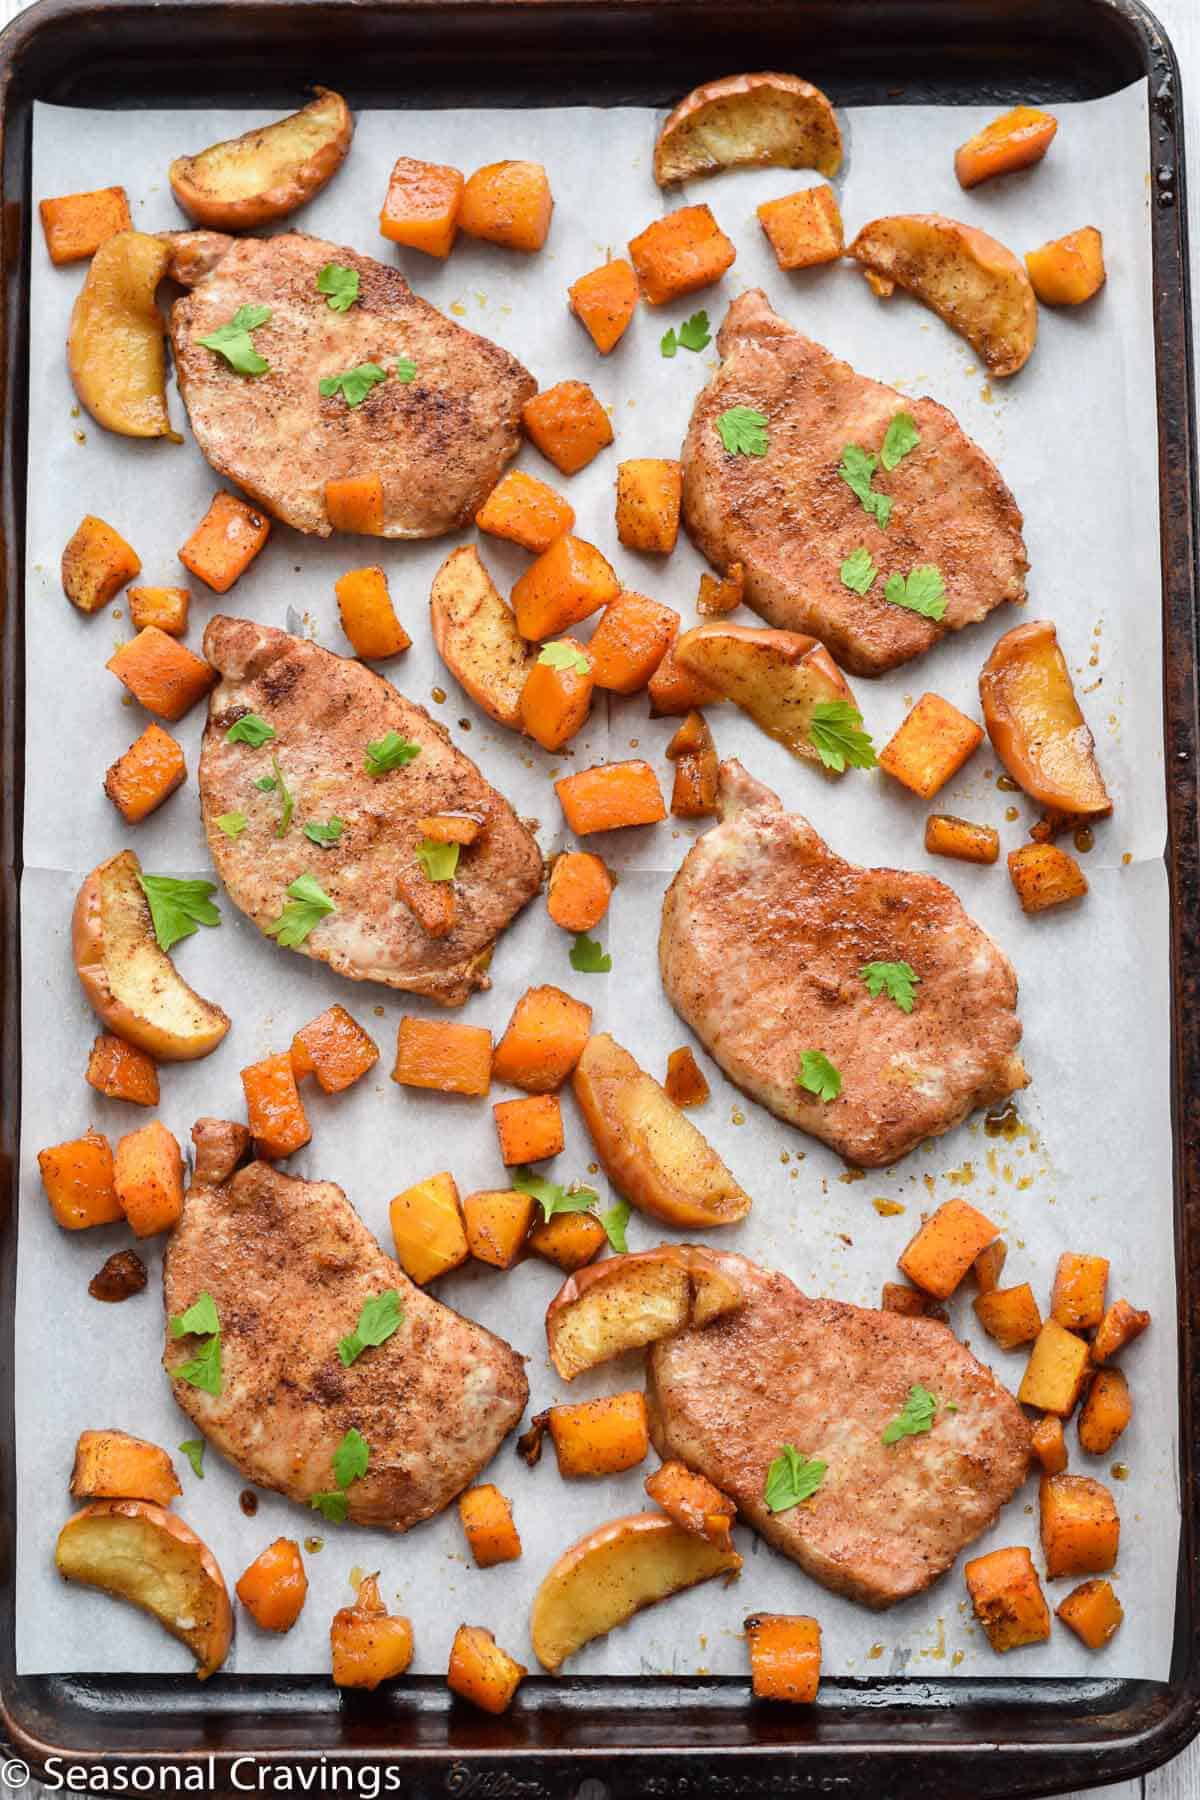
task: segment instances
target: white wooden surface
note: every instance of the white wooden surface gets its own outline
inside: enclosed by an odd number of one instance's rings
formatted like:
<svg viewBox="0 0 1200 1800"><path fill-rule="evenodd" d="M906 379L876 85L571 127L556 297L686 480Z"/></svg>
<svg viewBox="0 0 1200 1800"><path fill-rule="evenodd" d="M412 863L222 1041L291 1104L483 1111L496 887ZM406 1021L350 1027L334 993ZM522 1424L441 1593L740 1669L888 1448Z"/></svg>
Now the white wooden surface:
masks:
<svg viewBox="0 0 1200 1800"><path fill-rule="evenodd" d="M1200 307L1200 0L1157 0L1154 10L1172 40L1181 67L1192 178L1189 199L1192 282L1196 303ZM1200 1800L1200 1738L1181 1757L1142 1780L1121 1783L1099 1790L1088 1790L1093 1796L1103 1795L1106 1800ZM0 0L0 21L6 22L22 9L22 0ZM42 1800L46 1791L36 1783L23 1790L33 1800ZM1043 4L1052 11L1056 0L1043 0ZM1082 1791L1067 1800L1086 1800Z"/></svg>

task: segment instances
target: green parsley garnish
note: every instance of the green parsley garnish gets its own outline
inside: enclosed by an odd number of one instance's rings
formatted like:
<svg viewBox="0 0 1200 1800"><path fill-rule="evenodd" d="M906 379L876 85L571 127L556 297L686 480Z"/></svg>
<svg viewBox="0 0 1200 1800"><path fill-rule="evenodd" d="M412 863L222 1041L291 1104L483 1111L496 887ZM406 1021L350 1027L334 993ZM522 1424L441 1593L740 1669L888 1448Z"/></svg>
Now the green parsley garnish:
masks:
<svg viewBox="0 0 1200 1800"><path fill-rule="evenodd" d="M320 847L327 848L337 844L344 829L344 821L334 815L326 824L310 820L303 825L303 834Z"/></svg>
<svg viewBox="0 0 1200 1800"><path fill-rule="evenodd" d="M723 412L716 421L716 428L727 453L764 457L768 452L769 438L766 415L744 406L734 406Z"/></svg>
<svg viewBox="0 0 1200 1800"><path fill-rule="evenodd" d="M862 729L862 718L857 709L848 701L818 702L812 709L809 726L809 737L823 765L839 774L848 766L870 768L876 765L876 756L870 736Z"/></svg>
<svg viewBox="0 0 1200 1800"><path fill-rule="evenodd" d="M692 315L678 328L678 340L680 345L692 352L700 352L711 342L707 310L701 309Z"/></svg>
<svg viewBox="0 0 1200 1800"><path fill-rule="evenodd" d="M596 973L607 973L611 971L612 961L611 956L603 951L598 941L591 939L585 933L578 933L569 953L570 964L577 972Z"/></svg>
<svg viewBox="0 0 1200 1800"><path fill-rule="evenodd" d="M571 670L582 675L589 674L591 667L590 660L575 645L559 640L547 642L542 648L537 659L539 663L558 670Z"/></svg>
<svg viewBox="0 0 1200 1800"><path fill-rule="evenodd" d="M887 577L884 593L886 600L893 604L906 608L934 621L941 621L946 611L945 589L941 571L934 565L923 565L912 568L907 578L896 571Z"/></svg>
<svg viewBox="0 0 1200 1800"><path fill-rule="evenodd" d="M388 1340L400 1326L405 1316L397 1290L389 1289L363 1303L354 1332L339 1340L338 1351L343 1366L350 1367L366 1348L379 1346Z"/></svg>
<svg viewBox="0 0 1200 1800"><path fill-rule="evenodd" d="M170 1333L173 1339L178 1339L186 1335L210 1335L220 1331L219 1317L215 1303L208 1290L202 1292L192 1306L170 1319Z"/></svg>
<svg viewBox="0 0 1200 1800"><path fill-rule="evenodd" d="M213 927L220 925L220 912L209 897L216 891L215 883L199 879L178 879L160 875L139 874L139 882L149 904L155 935L161 949L168 952L176 942L195 933L198 925Z"/></svg>
<svg viewBox="0 0 1200 1800"><path fill-rule="evenodd" d="M272 756L275 786L281 799L281 811L275 834L277 838L282 838L290 827L294 812L294 796L288 788L277 757Z"/></svg>
<svg viewBox="0 0 1200 1800"><path fill-rule="evenodd" d="M911 414L903 410L894 415L887 428L880 453L880 461L884 470L890 472L920 443L920 435Z"/></svg>
<svg viewBox="0 0 1200 1800"><path fill-rule="evenodd" d="M369 743L366 748L364 767L368 774L377 777L414 760L421 752L421 746L405 739L396 731L390 730L379 740Z"/></svg>
<svg viewBox="0 0 1200 1800"><path fill-rule="evenodd" d="M281 947L296 947L302 944L323 917L338 910L312 875L304 874L291 883L286 890L289 900L278 918L264 928L267 935L275 936Z"/></svg>
<svg viewBox="0 0 1200 1800"><path fill-rule="evenodd" d="M392 367L391 371L402 384L410 384L415 377L417 372L417 366L410 358L400 357Z"/></svg>
<svg viewBox="0 0 1200 1800"><path fill-rule="evenodd" d="M874 583L878 574L878 569L867 547L859 546L840 565L840 577L843 584L849 589L861 595L865 595Z"/></svg>
<svg viewBox="0 0 1200 1800"><path fill-rule="evenodd" d="M902 1412L887 1424L882 1435L882 1442L888 1446L902 1438L929 1432L932 1428L938 1405L937 1397L918 1383L910 1387Z"/></svg>
<svg viewBox="0 0 1200 1800"><path fill-rule="evenodd" d="M337 1491L312 1494L309 1502L310 1508L319 1511L328 1523L339 1524L346 1522L348 1514L348 1502L345 1493Z"/></svg>
<svg viewBox="0 0 1200 1800"><path fill-rule="evenodd" d="M255 780L254 785L257 790L264 792L274 791L276 784L274 776L269 775L265 775Z"/></svg>
<svg viewBox="0 0 1200 1800"><path fill-rule="evenodd" d="M236 840L247 826L248 820L246 815L238 810L217 816L216 824L223 833L232 840Z"/></svg>
<svg viewBox="0 0 1200 1800"><path fill-rule="evenodd" d="M626 1232L631 1213L630 1203L623 1199L617 1201L611 1208L600 1216L601 1221L612 1249L619 1254L629 1253Z"/></svg>
<svg viewBox="0 0 1200 1800"><path fill-rule="evenodd" d="M232 369L241 375L258 376L268 371L270 366L254 347L250 334L271 320L271 307L250 304L240 307L231 320L198 340L201 345L210 349L224 358Z"/></svg>
<svg viewBox="0 0 1200 1800"><path fill-rule="evenodd" d="M182 1441L177 1448L187 1457L196 1476L200 1479L204 1479L203 1460L206 1445L205 1440L200 1439Z"/></svg>
<svg viewBox="0 0 1200 1800"><path fill-rule="evenodd" d="M429 880L435 882L451 881L456 873L462 846L456 842L443 842L425 837L417 846L415 854Z"/></svg>
<svg viewBox="0 0 1200 1800"><path fill-rule="evenodd" d="M827 1471L827 1463L816 1459L809 1460L791 1444L784 1444L779 1454L769 1465L764 1490L764 1499L769 1510L774 1514L788 1510L811 1497L819 1488Z"/></svg>
<svg viewBox="0 0 1200 1800"><path fill-rule="evenodd" d="M319 1493L310 1496L310 1507L321 1512L323 1517L330 1523L344 1523L348 1515L348 1502L345 1491L352 1483L366 1473L369 1462L370 1448L356 1428L350 1427L332 1455L332 1468L338 1491Z"/></svg>
<svg viewBox="0 0 1200 1800"><path fill-rule="evenodd" d="M669 328L664 334L660 341L660 353L665 358L673 358L677 354L678 346L678 340L674 328Z"/></svg>
<svg viewBox="0 0 1200 1800"><path fill-rule="evenodd" d="M528 1167L517 1167L510 1178L513 1188L534 1198L542 1208L545 1222L557 1213L575 1213L591 1210L598 1200L597 1192L585 1186L578 1186L569 1191L562 1186L537 1176Z"/></svg>
<svg viewBox="0 0 1200 1800"><path fill-rule="evenodd" d="M222 1390L221 1340L219 1333L205 1340L196 1356L172 1371L175 1377L218 1398Z"/></svg>
<svg viewBox="0 0 1200 1800"><path fill-rule="evenodd" d="M877 457L852 443L845 445L838 473L859 500L864 509L882 530L888 526L893 503L891 497L876 492L871 484L877 465Z"/></svg>
<svg viewBox="0 0 1200 1800"><path fill-rule="evenodd" d="M323 266L316 278L316 289L326 297L329 310L345 313L360 298L360 278L357 271L332 261Z"/></svg>
<svg viewBox="0 0 1200 1800"><path fill-rule="evenodd" d="M874 961L861 967L858 972L872 998L884 993L906 1014L912 1013L915 1001L915 986L922 980L907 961L894 962Z"/></svg>
<svg viewBox="0 0 1200 1800"><path fill-rule="evenodd" d="M340 392L350 408L357 408L376 385L386 380L386 371L375 363L366 362L333 376L322 378L319 382L319 392L324 397L334 397Z"/></svg>
<svg viewBox="0 0 1200 1800"><path fill-rule="evenodd" d="M275 729L262 717L252 712L247 712L227 731L226 742L243 742L257 749L276 736Z"/></svg>
<svg viewBox="0 0 1200 1800"><path fill-rule="evenodd" d="M842 1079L839 1071L822 1052L808 1050L801 1054L801 1072L796 1078L796 1085L815 1095L824 1103L832 1102L841 1094Z"/></svg>

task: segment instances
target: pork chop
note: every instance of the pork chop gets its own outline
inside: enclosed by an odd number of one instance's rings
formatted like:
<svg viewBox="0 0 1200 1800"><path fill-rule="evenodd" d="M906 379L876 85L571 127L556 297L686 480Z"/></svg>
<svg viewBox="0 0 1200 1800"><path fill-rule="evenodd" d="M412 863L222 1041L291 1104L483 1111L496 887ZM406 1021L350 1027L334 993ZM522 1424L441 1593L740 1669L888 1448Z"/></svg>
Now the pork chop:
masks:
<svg viewBox="0 0 1200 1800"><path fill-rule="evenodd" d="M222 678L212 692L199 767L202 813L212 859L233 901L264 931L277 924L288 903L287 887L303 876L314 878L333 905L295 948L352 978L374 980L454 1006L489 983L485 970L498 936L541 885L544 863L533 835L438 722L361 663L335 655L308 641L244 620L216 615L206 629L203 650ZM431 936L399 894L399 878L419 887L428 880L417 858L421 817L453 812L473 814L485 821L480 838L462 851L453 881L454 923L446 935ZM419 747L416 757L377 776L366 772L366 749L390 732ZM261 746L229 739L229 730L247 714L257 715L274 733ZM245 817L245 826L232 837L217 822L231 813ZM308 825L336 838L323 846L305 833Z"/></svg>
<svg viewBox="0 0 1200 1800"><path fill-rule="evenodd" d="M679 1458L731 1496L744 1520L824 1586L877 1610L919 1593L952 1566L959 1553L989 1526L1027 1476L1031 1429L1015 1400L942 1323L807 1297L782 1273L765 1271L738 1255L719 1252L720 1269L743 1288L748 1300L742 1309L652 1346L646 1363L651 1433L660 1456ZM813 1498L774 1514L763 1498L768 1468L786 1443L828 1467ZM918 1384L939 1401L931 1430L884 1444L882 1435Z"/></svg>
<svg viewBox="0 0 1200 1800"><path fill-rule="evenodd" d="M943 635L984 618L994 607L1024 598L1027 563L1021 514L993 462L966 436L948 410L930 399L912 400L854 370L774 314L761 290L751 290L732 302L718 336L721 367L697 400L682 453L684 524L697 547L719 568L743 563L746 601L772 625L819 637L845 669L860 675L878 675L925 652ZM881 530L837 471L847 443L878 456L889 423L901 411L911 414L921 440L890 472L877 468L873 487L893 500L890 523ZM935 564L945 584L945 614L940 623L884 598L887 576ZM767 419L768 447L763 457L727 453L716 426L720 415L735 406L751 408ZM841 580L841 565L859 546L868 549L879 572L867 594L859 594Z"/></svg>
<svg viewBox="0 0 1200 1800"><path fill-rule="evenodd" d="M413 292L399 271L342 246L292 232L269 238L222 239L214 233L186 233L170 272L196 284L172 309L170 328L179 383L194 435L207 460L276 517L300 531L327 537L332 530L323 491L328 480L379 473L383 488L383 537L432 538L467 526L519 446L521 408L538 383L508 351L447 318ZM253 347L270 367L257 377L238 373L220 354L200 343L247 305L267 305L271 317L253 331ZM407 383L393 371L352 407L340 391L323 397L318 383L367 363L392 371L400 358L416 367ZM345 311L331 310L315 279L329 262L358 274L358 299Z"/></svg>
<svg viewBox="0 0 1200 1800"><path fill-rule="evenodd" d="M673 1005L733 1081L781 1118L829 1144L851 1164L874 1167L891 1164L925 1139L948 1131L976 1107L997 1102L1029 1082L1016 1048L1022 1032L1015 1014L1017 980L1009 961L943 882L927 874L856 867L830 849L802 816L785 812L777 796L730 760L720 770L721 821L693 845L665 895L659 948L662 982ZM908 1014L885 992L873 997L860 972L873 962L908 963L919 978ZM841 1092L828 1101L798 1085L805 1051L823 1054L840 1074Z"/></svg>
<svg viewBox="0 0 1200 1800"><path fill-rule="evenodd" d="M215 1396L181 1379L178 1370L198 1353L202 1339L167 1333L163 1360L179 1404L214 1446L251 1481L302 1503L336 1489L332 1457L349 1428L357 1429L369 1447L368 1470L346 1490L349 1520L401 1532L442 1510L485 1466L522 1413L529 1393L521 1357L506 1343L420 1290L380 1248L337 1185L289 1178L260 1160L235 1173L218 1134L227 1129L220 1120L200 1120L194 1130L197 1171L204 1169L209 1183L193 1182L164 1257L164 1297L168 1322L209 1292L216 1306L220 1329L221 1392ZM398 1294L403 1316L394 1334L344 1367L337 1345L354 1332L363 1303L390 1290Z"/></svg>

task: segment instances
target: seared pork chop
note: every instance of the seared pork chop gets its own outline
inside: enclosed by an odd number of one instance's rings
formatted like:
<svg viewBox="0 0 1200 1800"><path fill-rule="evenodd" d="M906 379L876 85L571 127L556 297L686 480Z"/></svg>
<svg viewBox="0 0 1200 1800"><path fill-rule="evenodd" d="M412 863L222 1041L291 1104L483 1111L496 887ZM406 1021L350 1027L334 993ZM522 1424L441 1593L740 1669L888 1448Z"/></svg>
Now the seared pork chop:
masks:
<svg viewBox="0 0 1200 1800"><path fill-rule="evenodd" d="M332 531L324 495L326 481L379 473L383 487L383 536L398 538L431 538L467 526L519 446L521 405L536 391L536 381L509 352L447 318L415 294L397 270L344 247L294 232L270 238L222 239L215 233L185 233L170 272L196 285L172 307L170 327L179 383L194 435L207 460L279 519L305 533L327 536ZM238 374L220 354L199 343L249 305L269 306L271 318L253 332L253 345L270 369L257 377ZM400 358L416 366L408 383L392 372L353 407L340 392L323 397L318 383L367 363L392 371ZM344 313L331 310L315 279L328 262L353 270L359 276L359 297Z"/></svg>
<svg viewBox="0 0 1200 1800"><path fill-rule="evenodd" d="M894 1162L925 1139L949 1130L976 1107L997 1102L1029 1082L1020 1058L1015 971L989 936L968 917L952 890L930 874L856 867L831 850L803 817L785 812L776 796L732 760L720 766L721 821L694 844L664 897L659 964L668 998L732 1080L780 1117L827 1143L852 1164L874 1167ZM909 963L919 979L914 1007L906 1014L885 992L873 998L860 973L871 962ZM826 1056L841 1076L841 1094L828 1102L798 1085L805 1051Z"/></svg>
<svg viewBox="0 0 1200 1800"><path fill-rule="evenodd" d="M773 626L818 636L845 669L860 675L878 675L925 652L945 633L983 619L996 606L1024 598L1026 558L1020 511L992 461L965 435L950 412L930 399L913 400L862 375L775 315L761 290L751 290L732 302L718 337L722 365L697 400L683 450L685 527L698 547L718 568L743 563L746 601ZM894 500L890 523L881 530L837 471L848 443L878 456L889 422L902 410L912 415L921 440L891 472L877 467L873 487ZM939 623L884 598L888 575L936 564L945 585L945 615ZM767 419L768 447L764 457L727 453L716 428L720 415L734 406L751 408ZM840 566L860 546L869 550L879 572L868 592L860 595L841 581Z"/></svg>
<svg viewBox="0 0 1200 1800"><path fill-rule="evenodd" d="M652 1437L661 1457L677 1457L706 1476L735 1501L743 1518L823 1585L877 1610L926 1589L991 1522L1027 1476L1030 1450L1030 1427L1015 1400L943 1324L804 1296L785 1275L763 1270L740 1256L718 1252L722 1271L742 1287L748 1304L706 1326L657 1343L649 1350L647 1379ZM763 1497L768 1468L786 1443L828 1467L813 1497L779 1514L770 1512ZM938 1407L931 1431L884 1444L882 1434L916 1384L936 1395Z"/></svg>
<svg viewBox="0 0 1200 1800"><path fill-rule="evenodd" d="M216 615L205 632L204 653L222 677L212 692L200 763L201 808L212 859L232 899L265 932L288 906L287 888L301 876L313 877L336 909L321 916L297 949L354 979L370 979L454 1006L488 983L486 968L497 937L541 885L543 866L538 844L507 803L427 713L362 664L270 627ZM398 893L398 877L419 887L427 878L416 857L420 817L453 812L474 814L486 822L477 842L463 850L453 882L454 924L445 936L431 936ZM366 772L366 749L391 732L419 748L419 755L378 775ZM261 745L228 739L229 730L248 713L262 718L274 733ZM340 820L341 832L325 847L309 839L304 826L327 827ZM245 815L246 826L232 838L216 822L230 812Z"/></svg>
<svg viewBox="0 0 1200 1800"><path fill-rule="evenodd" d="M443 1509L484 1467L523 1412L529 1392L521 1358L501 1340L420 1290L380 1248L337 1185L289 1178L260 1160L233 1174L220 1120L200 1120L194 1131L197 1170L204 1168L211 1184L192 1183L165 1255L164 1294L168 1322L207 1292L213 1296L220 1324L221 1392L217 1397L179 1378L179 1369L198 1353L199 1339L167 1335L163 1359L179 1404L214 1446L250 1480L301 1503L337 1488L331 1460L345 1433L353 1426L370 1446L367 1472L346 1490L349 1520L400 1532ZM363 1303L392 1289L398 1293L404 1317L395 1333L345 1367L338 1354L339 1341L354 1332Z"/></svg>

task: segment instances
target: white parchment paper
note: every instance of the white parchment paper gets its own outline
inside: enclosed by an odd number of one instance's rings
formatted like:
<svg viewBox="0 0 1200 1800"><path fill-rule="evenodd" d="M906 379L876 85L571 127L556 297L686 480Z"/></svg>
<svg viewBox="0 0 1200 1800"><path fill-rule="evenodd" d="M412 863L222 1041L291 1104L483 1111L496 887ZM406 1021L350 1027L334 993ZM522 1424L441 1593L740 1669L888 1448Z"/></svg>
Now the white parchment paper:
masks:
<svg viewBox="0 0 1200 1800"><path fill-rule="evenodd" d="M567 484L526 448L520 462L568 489L582 535L604 548L624 580L693 616L700 561L684 538L670 560L637 557L617 547L611 512L617 458L677 453L694 395L715 365L715 350L661 359L659 336L703 302L715 329L734 294L760 283L781 313L868 374L944 402L998 462L1024 510L1032 570L1026 616L1055 618L1116 804L1085 864L1092 892L1080 907L1026 921L1004 872L927 859L922 806L877 771L828 784L727 707L712 714L716 738L853 860L936 870L1011 956L1019 972L1029 1087L1017 1138L989 1138L979 1117L887 1171L856 1178L833 1155L743 1099L701 1054L714 1096L698 1121L756 1201L751 1217L719 1241L790 1273L804 1289L871 1305L923 1210L961 1193L1000 1222L1010 1246L1005 1281L1031 1280L1044 1306L1060 1250L1101 1251L1112 1259L1111 1291L1154 1310L1155 1326L1126 1357L1137 1412L1120 1445L1124 1627L1098 1662L1059 1627L1048 1645L1019 1653L1019 1674L1168 1675L1178 1518L1164 802L1146 95L1141 84L1103 101L1060 107L1061 132L1044 166L964 195L952 176L952 149L989 116L978 109L876 108L847 115L848 161L839 185L848 230L885 211L940 210L986 227L1019 252L1087 222L1103 228L1109 280L1099 300L1079 312L1042 310L1039 348L1015 380L991 384L965 344L910 299L879 304L850 264L783 276L759 232L754 206L807 180L783 171L737 173L697 188L739 250L726 281L683 306L641 311L615 355L602 360L565 308L565 287L663 210L649 170L653 117L645 110L364 114L345 171L296 222L306 230L401 263L420 293L516 352L542 381L588 378L612 413L617 444ZM100 513L135 544L150 584L181 580L176 554L218 485L194 446L123 441L77 415L61 349L81 269L53 270L35 230L28 545L28 735L24 901L24 1130L16 1373L19 1481L18 1654L22 1671L185 1669L188 1656L149 1621L88 1592L63 1590L51 1566L76 1433L116 1425L171 1447L194 1434L161 1376L160 1245L141 1245L152 1275L145 1295L112 1308L89 1299L85 1282L126 1233L116 1228L68 1237L53 1224L39 1186L35 1151L94 1124L115 1137L144 1117L85 1088L82 1075L95 1024L71 972L68 917L85 871L128 842L149 871L208 874L194 783L203 707L177 728L189 758L189 786L139 828L126 830L100 789L103 772L146 722L102 663L130 630L124 604L86 619L62 599L58 558L83 512ZM550 1457L530 1473L508 1442L488 1474L512 1497L526 1552L521 1563L479 1572L467 1554L455 1510L401 1538L332 1526L265 1492L251 1520L237 1506L244 1480L211 1449L199 1482L180 1456L183 1515L214 1548L229 1581L277 1534L325 1539L306 1559L311 1589L301 1622L282 1640L239 1618L232 1671L324 1671L330 1613L349 1599L351 1568L381 1568L383 1592L414 1618L417 1670L442 1671L458 1621L484 1622L529 1665L528 1602L554 1556L592 1525L642 1506L642 1475L564 1486ZM398 1017L424 1002L345 981L268 943L222 896L222 923L177 947L180 970L234 1017L228 1040L209 1061L163 1069L161 1114L184 1143L198 1113L243 1115L239 1071L336 999L350 1006L384 1050L376 1074L332 1100L306 1090L314 1139L289 1168L339 1182L385 1246L390 1196L448 1162L465 1192L501 1177L489 1107L402 1091L386 1079ZM489 724L436 659L425 619L431 577L452 543L319 542L281 529L227 599L194 593L190 643L217 608L295 628L344 653L332 583L348 566L382 560L414 647L386 672L408 696L428 704L522 812L538 817L547 852L564 841L550 773L639 752L659 768L672 721L649 722L644 696L603 706L567 753L552 757ZM1008 1674L970 1619L959 1568L923 1596L881 1617L836 1599L744 1531L741 1583L681 1596L583 1652L579 1672L744 1672L741 1618L754 1607L817 1613L829 1673ZM491 992L474 997L462 1016L501 1032L517 996L535 980L564 983L654 1071L687 1035L662 996L654 958L661 893L698 827L671 822L596 843L623 875L600 935L614 957L609 977L574 975L565 938L535 902L499 944ZM385 245L374 225L392 162L402 152L471 168L508 155L544 160L557 198L547 249L532 260L462 239L444 266ZM35 125L35 197L123 182L142 229L182 225L165 180L170 157L258 122L240 112L113 114L39 107ZM509 1274L469 1266L437 1291L526 1352L535 1408L566 1396L545 1359L542 1318L557 1272L533 1258ZM1019 615L1006 611L856 694L878 745L928 687L977 715L976 675L990 645ZM986 744L936 805L1000 827L1005 851L1023 840L1033 813L1020 796L1000 791ZM999 1353L973 1321L969 1283L953 1306L954 1328L1015 1388L1024 1357ZM1032 1480L978 1548L1037 1539ZM568 1143L554 1176L582 1177L591 1158L583 1127L566 1100ZM572 1384L571 1399L641 1382L632 1361ZM482 553L503 589L527 563L523 552L487 539ZM664 1231L635 1214L630 1248L657 1243ZM1070 1427L1072 1467L1107 1478L1108 1464L1081 1456ZM899 1201L903 1215L880 1217L874 1199Z"/></svg>

